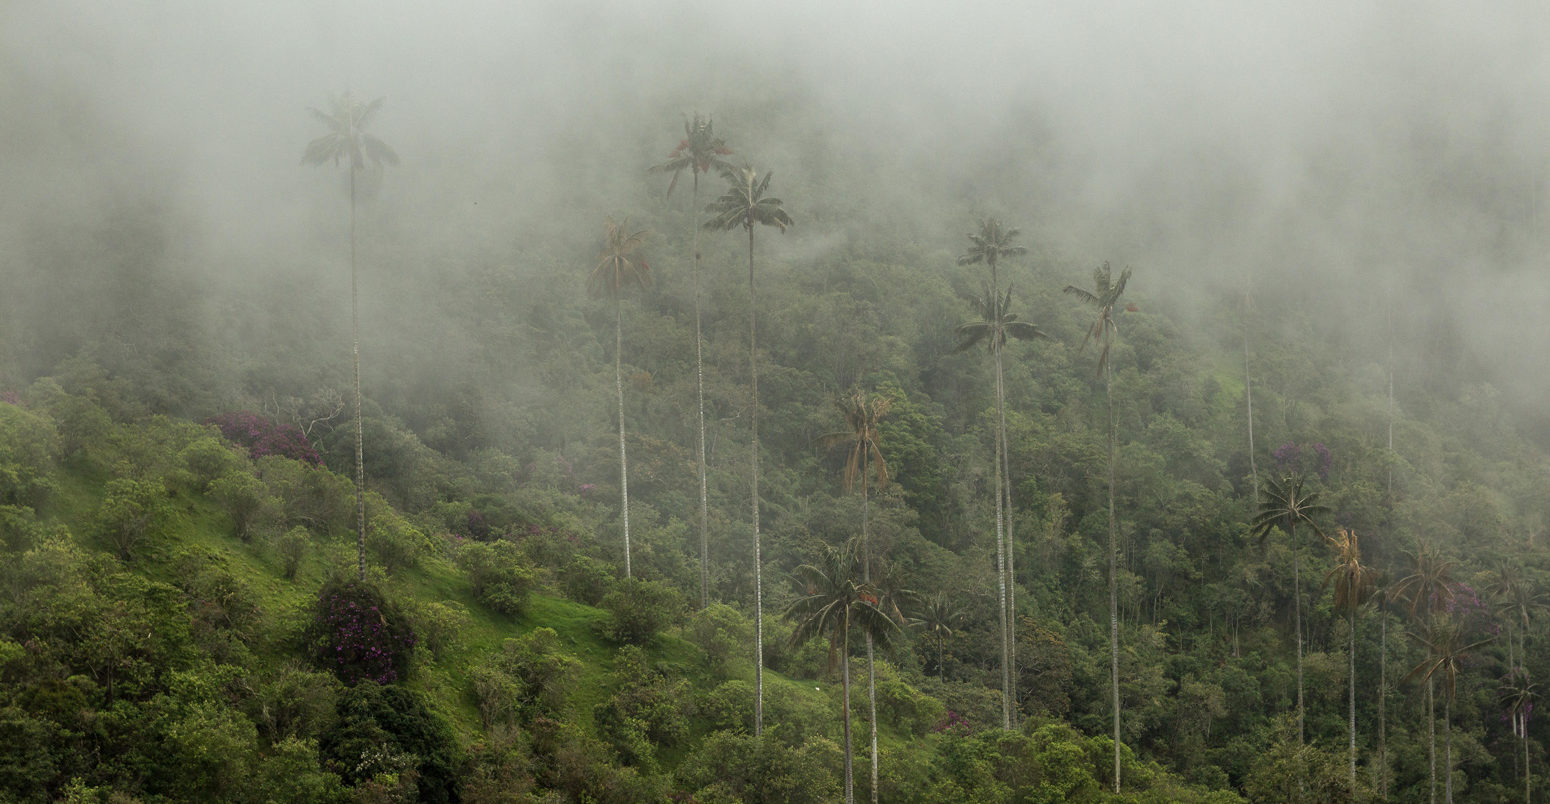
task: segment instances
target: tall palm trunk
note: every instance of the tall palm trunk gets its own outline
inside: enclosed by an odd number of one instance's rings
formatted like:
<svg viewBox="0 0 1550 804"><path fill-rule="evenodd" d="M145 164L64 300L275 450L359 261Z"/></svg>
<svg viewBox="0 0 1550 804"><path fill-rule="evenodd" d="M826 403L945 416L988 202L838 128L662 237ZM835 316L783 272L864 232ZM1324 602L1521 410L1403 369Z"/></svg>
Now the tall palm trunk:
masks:
<svg viewBox="0 0 1550 804"><path fill-rule="evenodd" d="M1119 674L1117 582L1117 527L1115 509L1115 489L1114 456L1115 429L1112 398L1112 366L1105 362L1105 382L1108 446L1108 547L1111 665L1111 695L1114 748L1114 789L1117 795L1121 790L1121 736Z"/></svg>
<svg viewBox="0 0 1550 804"><path fill-rule="evenodd" d="M700 608L704 609L708 604L708 494L706 452L702 322L702 290L701 257L699 245L698 169L693 169L693 188L691 205L693 209L693 239L692 243L695 287L695 337L696 347L698 462L700 497Z"/></svg>
<svg viewBox="0 0 1550 804"><path fill-rule="evenodd" d="M1386 695L1387 687L1386 662L1387 655L1386 646L1387 617L1386 608L1380 604L1379 608L1380 622L1380 678L1378 690L1378 743L1379 765L1378 779L1381 797L1386 801L1388 794L1388 778L1389 768L1386 751ZM1386 604L1387 593L1382 596Z"/></svg>
<svg viewBox="0 0 1550 804"><path fill-rule="evenodd" d="M1006 487L1004 423L1004 380L1001 350L998 345L994 352L996 399L996 410L999 424L996 434L995 454L998 557L998 571L1000 575L1001 604L1003 700L1004 728L1012 728L1014 707L1012 701L1012 641L1011 630L1013 623L1010 604L1012 592L1009 576L1011 544L1005 536L1010 530L1010 511L1004 508L1004 501L1009 492ZM991 336L999 339L999 332Z"/></svg>
<svg viewBox="0 0 1550 804"><path fill-rule="evenodd" d="M1243 345L1245 389L1247 413L1248 451L1255 505L1259 505L1259 488L1254 443L1252 392L1252 380L1250 371L1249 326L1250 292L1246 288L1244 302Z"/></svg>
<svg viewBox="0 0 1550 804"><path fill-rule="evenodd" d="M878 771L879 765L877 731L877 718L874 655L874 643L872 634L868 632L865 636L867 656L867 674L869 710L871 763L870 772L870 797L872 804L878 804ZM869 498L867 480L868 451L863 443L861 464L862 522L863 582L870 585Z"/></svg>
<svg viewBox="0 0 1550 804"><path fill-rule="evenodd" d="M1527 719L1528 715L1526 710L1520 710L1519 714L1520 724L1520 733L1523 746L1523 770L1525 793L1525 802L1531 804L1531 780L1528 737L1527 732Z"/></svg>
<svg viewBox="0 0 1550 804"><path fill-rule="evenodd" d="M845 634L842 638L842 670L844 753L844 779L846 804L854 804L853 758L852 739L852 721L850 707L850 667L848 651L849 615L848 610L845 615Z"/></svg>
<svg viewBox="0 0 1550 804"><path fill-rule="evenodd" d="M615 359L618 420L621 494L621 515L624 543L624 562L627 578L632 577L628 499L628 487L623 388L622 383L622 306L616 295L615 301L616 323L616 342Z"/></svg>
<svg viewBox="0 0 1550 804"><path fill-rule="evenodd" d="M754 238L752 220L747 221L749 253L749 290L750 308L749 312L751 397L751 464L753 551L755 582L756 674L755 737L762 736L763 661L762 644L762 562L760 536L759 459L758 416L759 410L756 327L756 313L757 307L754 268ZM850 776L847 757L847 789ZM848 746L848 700L847 696L847 742Z"/></svg>
<svg viewBox="0 0 1550 804"><path fill-rule="evenodd" d="M1297 714L1299 745L1304 744L1304 717L1303 650L1303 633L1301 628L1300 557L1300 547L1295 536L1296 524L1291 522L1289 535L1292 542L1294 565L1294 629L1296 633Z"/></svg>
<svg viewBox="0 0 1550 804"><path fill-rule="evenodd" d="M1356 609L1353 604L1350 614L1350 628L1348 648L1349 673L1348 724L1349 765L1350 779L1354 789L1356 781L1356 741L1355 718L1355 695L1356 683L1354 654L1356 641L1355 636L1355 619Z"/></svg>
<svg viewBox="0 0 1550 804"><path fill-rule="evenodd" d="M365 557L366 513L364 495L363 431L359 349L358 294L356 247L356 177L357 169L352 162L350 173L350 237L352 346L355 433L356 505L358 513L358 580L365 581Z"/></svg>
<svg viewBox="0 0 1550 804"><path fill-rule="evenodd" d="M1001 351L998 347L995 355L998 387L998 425L1002 462L999 468L1003 476L1005 512L1005 526L1007 546L1006 572L1007 578L1007 608L1008 674L1010 682L1009 697L1012 703L1013 725L1017 718L1017 648L1016 635L1017 621L1015 595L1016 591L1014 517L1010 468L1010 453L1005 416L1005 385Z"/></svg>
<svg viewBox="0 0 1550 804"><path fill-rule="evenodd" d="M1444 725L1445 747L1445 798L1446 804L1453 804L1453 792L1452 775L1453 769L1451 749L1451 710L1452 694L1446 694L1445 699L1445 718Z"/></svg>
<svg viewBox="0 0 1550 804"><path fill-rule="evenodd" d="M1428 750L1430 782L1429 802L1435 804L1436 798L1436 767L1434 701L1434 679L1428 677L1427 694Z"/></svg>

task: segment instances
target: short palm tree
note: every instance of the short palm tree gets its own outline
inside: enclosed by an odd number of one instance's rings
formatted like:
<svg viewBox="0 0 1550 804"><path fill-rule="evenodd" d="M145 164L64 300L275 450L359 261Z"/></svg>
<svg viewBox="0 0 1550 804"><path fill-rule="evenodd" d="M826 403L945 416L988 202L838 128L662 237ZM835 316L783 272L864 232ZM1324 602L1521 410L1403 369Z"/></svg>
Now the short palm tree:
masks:
<svg viewBox="0 0 1550 804"><path fill-rule="evenodd" d="M337 167L342 159L349 161L351 302L352 350L354 392L356 505L358 514L358 579L365 580L365 545L366 523L364 487L363 434L359 350L359 329L356 254L356 194L357 174L368 167L379 168L384 164L398 165L398 155L380 139L365 133L365 127L383 106L384 97L368 102L359 101L348 91L331 99L329 113L311 107L307 110L329 129L328 133L311 141L302 156L302 163L317 166L331 162Z"/></svg>
<svg viewBox="0 0 1550 804"><path fill-rule="evenodd" d="M1467 643L1464 623L1457 619L1445 616L1433 616L1428 622L1423 632L1411 635L1427 651L1427 657L1409 673L1406 679L1419 678L1430 683L1440 678L1443 686L1445 706L1444 728L1445 742L1445 802L1452 804L1451 707L1455 700L1458 676L1467 657L1476 650L1493 641L1490 637ZM1435 769L1433 775L1433 796L1435 796Z"/></svg>
<svg viewBox="0 0 1550 804"><path fill-rule="evenodd" d="M1269 479L1265 484L1258 512L1250 525L1251 532L1263 541L1274 529L1279 528L1286 532L1292 547L1294 575L1294 629L1296 633L1297 702L1299 742L1304 739L1303 636L1301 631L1300 544L1295 536L1298 526L1310 527L1315 533L1324 534L1313 517L1328 513L1328 507L1320 504L1318 491L1305 489L1305 479L1300 473L1291 472Z"/></svg>
<svg viewBox="0 0 1550 804"><path fill-rule="evenodd" d="M1017 320L1017 315L1010 312L1012 289L999 294L993 281L984 285L982 295L970 300L980 318L960 325L955 331L960 340L954 352L966 351L982 343L986 345L993 357L997 422L995 453L996 524L1003 676L1003 728L1011 728L1015 686L1015 582L1008 444L1005 420L1005 392L1003 352L1009 338L1027 340L1049 337L1034 324ZM983 227L988 231L1000 232L998 222L990 221ZM1006 247L1000 253L1021 253L1023 249ZM1016 229L1004 234L1005 238L1016 234ZM973 251L959 260L968 260ZM971 242L981 243L971 235Z"/></svg>
<svg viewBox="0 0 1550 804"><path fill-rule="evenodd" d="M1117 527L1114 498L1114 454L1115 432L1112 398L1112 368L1110 358L1113 337L1117 336L1116 307L1132 273L1130 268L1125 268L1116 280L1113 276L1110 265L1106 262L1094 270L1092 291L1067 284L1063 291L1076 297L1096 310L1097 316L1084 339L1082 349L1091 341L1099 347L1098 372L1104 377L1106 398L1108 457L1108 514L1109 536L1108 548L1111 654L1111 701L1113 713L1115 792L1120 792L1120 722L1117 581Z"/></svg>
<svg viewBox="0 0 1550 804"><path fill-rule="evenodd" d="M1502 682L1499 697L1502 704L1506 706L1515 737L1520 739L1523 749L1523 765L1522 769L1525 793L1524 802L1531 801L1531 780L1527 726L1529 715L1537 698L1537 684L1531 682L1527 669L1523 667L1511 667Z"/></svg>
<svg viewBox="0 0 1550 804"><path fill-rule="evenodd" d="M758 420L759 405L757 359L756 293L754 251L755 226L775 226L783 233L793 222L780 199L766 195L772 174L759 175L754 169L746 166L739 170L724 168L720 173L728 183L728 190L705 209L712 217L703 224L706 229L728 231L741 227L747 232L749 261L750 404L753 559L755 579L756 683L755 716L755 737L762 734L763 655L762 606L762 562L760 541L759 458Z"/></svg>
<svg viewBox="0 0 1550 804"><path fill-rule="evenodd" d="M963 620L963 610L952 596L945 592L939 591L925 598L914 614L907 618L907 624L919 630L937 645L939 679L944 678L945 658L944 642L953 637L955 628Z"/></svg>
<svg viewBox="0 0 1550 804"><path fill-rule="evenodd" d="M1347 613L1349 623L1348 646L1349 675L1348 682L1349 693L1348 710L1349 768L1351 781L1354 786L1356 777L1355 698L1356 683L1354 653L1355 649L1355 619L1357 610L1374 594L1378 571L1362 563L1358 537L1354 530L1339 528L1335 537L1324 537L1336 551L1336 565L1325 577L1324 586L1333 584L1335 609Z"/></svg>
<svg viewBox="0 0 1550 804"><path fill-rule="evenodd" d="M874 475L878 490L885 488L889 480L887 464L880 450L879 423L891 408L892 400L887 397L869 395L864 391L857 389L836 403L846 422L846 429L820 437L820 443L827 447L843 444L847 447L847 457L842 479L842 487L849 493L859 478L862 504L861 550L862 580L864 584L871 584L871 555L869 535L869 475ZM878 768L874 644L870 634L865 634L870 729L871 773L871 797L873 804L877 802Z"/></svg>
<svg viewBox="0 0 1550 804"><path fill-rule="evenodd" d="M898 625L882 610L876 587L857 579L857 557L852 550L827 547L819 563L799 566L794 573L800 596L783 613L797 624L789 644L794 648L815 636L825 636L829 643L829 665L831 672L837 660L842 668L845 789L845 802L854 803L854 789L851 733L849 652L850 636L853 629L858 629L875 643L887 646L898 631Z"/></svg>
<svg viewBox="0 0 1550 804"><path fill-rule="evenodd" d="M684 170L690 170L692 179L691 207L693 216L692 256L694 267L695 296L698 460L700 496L700 605L702 610L708 603L708 493L706 457L702 317L701 258L699 246L699 213L698 189L700 173L729 168L730 164L721 158L732 153L721 139L714 135L712 119L696 113L692 120L684 119L685 136L669 155L668 161L650 168L654 172L670 172L672 176L667 192L669 198Z"/></svg>
<svg viewBox="0 0 1550 804"><path fill-rule="evenodd" d="M624 564L626 577L632 577L631 564L628 483L622 375L622 294L630 285L643 289L651 283L650 267L639 254L647 235L646 230L629 231L628 220L618 224L611 217L606 223L604 244L597 264L588 278L588 289L593 296L611 298L614 307L616 331L615 358L621 493L621 521L624 544Z"/></svg>

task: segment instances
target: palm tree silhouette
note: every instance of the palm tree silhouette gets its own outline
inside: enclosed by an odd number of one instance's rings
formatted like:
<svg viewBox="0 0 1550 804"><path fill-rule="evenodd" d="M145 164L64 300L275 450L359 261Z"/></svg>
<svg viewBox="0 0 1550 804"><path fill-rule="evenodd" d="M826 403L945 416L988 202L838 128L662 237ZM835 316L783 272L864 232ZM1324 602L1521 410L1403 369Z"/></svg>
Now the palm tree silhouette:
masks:
<svg viewBox="0 0 1550 804"><path fill-rule="evenodd" d="M1349 691L1348 714L1349 768L1351 781L1354 786L1356 777L1355 700L1356 679L1354 654L1355 650L1355 619L1357 610L1372 596L1376 586L1377 570L1362 563L1358 537L1354 530L1339 528L1335 537L1325 537L1337 554L1336 565L1324 578L1324 587L1333 583L1335 609L1347 613L1349 623L1348 646L1349 675L1348 682Z"/></svg>
<svg viewBox="0 0 1550 804"><path fill-rule="evenodd" d="M772 174L759 175L754 169L746 166L739 170L724 168L720 173L728 183L728 190L705 209L712 217L703 224L706 229L727 231L740 227L746 230L748 238L749 268L750 420L751 438L753 556L755 579L756 683L755 716L755 736L762 735L763 663L762 646L762 561L760 541L759 458L758 420L759 407L757 357L756 295L754 249L755 226L775 226L783 233L793 222L780 199L766 195Z"/></svg>
<svg viewBox="0 0 1550 804"><path fill-rule="evenodd" d="M365 580L365 545L366 523L364 482L363 436L359 349L358 284L356 254L356 196L357 174L369 166L377 168L384 164L398 165L398 155L378 138L365 133L364 128L382 107L385 99L380 97L368 103L359 101L348 91L331 99L330 111L326 113L310 106L307 110L329 129L328 133L311 141L304 152L301 163L319 166L331 161L336 167L343 158L349 160L351 311L355 430L356 505L358 513L358 579Z"/></svg>
<svg viewBox="0 0 1550 804"><path fill-rule="evenodd" d="M642 289L650 284L650 267L638 253L645 241L647 230L629 231L627 218L622 224L609 218L606 224L604 245L598 263L589 276L588 289L593 296L612 299L615 315L615 363L619 443L621 496L621 517L624 545L624 562L626 577L632 577L631 563L628 482L622 376L622 293L630 284Z"/></svg>
<svg viewBox="0 0 1550 804"><path fill-rule="evenodd" d="M1296 633L1297 701L1299 744L1304 738L1303 636L1301 631L1300 546L1295 534L1299 525L1304 525L1323 535L1313 517L1328 512L1328 507L1318 503L1319 495L1317 491L1304 489L1304 477L1295 471L1276 477L1271 477L1265 484L1257 515L1251 523L1249 530L1262 541L1277 527L1286 532L1292 547L1294 574L1294 629Z"/></svg>

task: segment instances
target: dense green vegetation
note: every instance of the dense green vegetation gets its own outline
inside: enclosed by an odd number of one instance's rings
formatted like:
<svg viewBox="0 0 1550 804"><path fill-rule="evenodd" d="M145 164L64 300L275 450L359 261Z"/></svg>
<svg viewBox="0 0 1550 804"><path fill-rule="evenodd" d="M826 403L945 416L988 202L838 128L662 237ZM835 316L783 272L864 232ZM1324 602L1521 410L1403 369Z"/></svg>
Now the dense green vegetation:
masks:
<svg viewBox="0 0 1550 804"><path fill-rule="evenodd" d="M986 256L987 225L960 209L964 237L927 243L850 211L844 183L770 209L769 173L728 169L729 190L707 210L672 196L639 164L617 166L641 174L629 219L600 246L541 226L512 243L437 254L385 214L362 213L361 283L382 319L361 321L358 417L346 414L342 282L266 276L261 300L193 282L167 254L177 217L136 203L115 204L76 241L37 221L38 263L78 290L80 309L35 333L7 320L0 372L0 792L22 801L836 801L852 792L886 801L1320 801L1525 800L1546 766L1533 686L1546 661L1542 527L1550 463L1515 411L1480 377L1407 378L1427 347L1402 320L1380 344L1334 325L1315 301L1264 281L1260 309L1241 304L1244 287L1200 288L1187 306L1146 271L1074 264L1027 236ZM223 326L194 335L202 292L232 293ZM780 245L786 226L833 235L825 248ZM159 294L159 314L109 301L126 290ZM718 159L750 161L725 124ZM1257 450L1250 450L1245 361L1251 371ZM857 717L875 738L851 740ZM1425 352L1445 369L1464 360Z"/></svg>

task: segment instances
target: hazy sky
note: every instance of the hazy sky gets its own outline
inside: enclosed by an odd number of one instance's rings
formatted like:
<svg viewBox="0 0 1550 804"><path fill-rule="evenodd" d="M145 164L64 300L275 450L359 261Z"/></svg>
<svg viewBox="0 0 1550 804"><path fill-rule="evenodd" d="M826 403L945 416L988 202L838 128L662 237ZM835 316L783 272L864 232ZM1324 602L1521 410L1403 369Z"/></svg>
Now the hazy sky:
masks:
<svg viewBox="0 0 1550 804"><path fill-rule="evenodd" d="M395 181L414 189L403 210L425 221L420 240L508 242L525 220L538 227L564 210L610 211L644 184L636 168L662 158L684 111L717 111L718 130L781 178L789 202L820 191L835 211L865 209L875 188L908 188L908 201L890 214L927 238L961 230L975 212L992 211L1017 222L1072 264L1129 263L1154 287L1240 280L1332 282L1338 298L1398 285L1413 308L1442 308L1486 354L1511 341L1515 357L1550 351L1546 258L1546 111L1550 95L1550 8L1536 3L1371 2L1255 3L641 2L93 2L11 0L0 12L0 174L8 185L0 206L6 228L41 210L87 214L104 194L150 192L192 220L184 258L248 270L278 242L330 235L316 220L326 174L297 169L301 147L320 130L303 110L346 88L389 99L374 129L405 158ZM839 161L878 175L877 186L836 188L824 182ZM1513 314L1501 311L1503 283L1512 283Z"/></svg>

